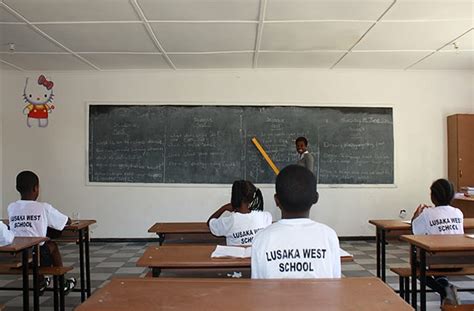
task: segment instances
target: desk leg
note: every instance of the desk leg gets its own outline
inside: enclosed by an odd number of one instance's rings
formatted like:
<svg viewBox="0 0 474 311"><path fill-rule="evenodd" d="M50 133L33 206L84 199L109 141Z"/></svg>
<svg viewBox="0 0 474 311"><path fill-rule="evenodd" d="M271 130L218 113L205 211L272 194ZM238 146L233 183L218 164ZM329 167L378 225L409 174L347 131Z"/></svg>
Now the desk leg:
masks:
<svg viewBox="0 0 474 311"><path fill-rule="evenodd" d="M417 271L416 252L416 248L414 245L410 245L410 252L411 272L411 280L412 284L411 289L411 296L412 294L411 303L412 306L416 311L417 307Z"/></svg>
<svg viewBox="0 0 474 311"><path fill-rule="evenodd" d="M158 237L159 245L161 246L163 243L165 239L165 234L163 233L158 233Z"/></svg>
<svg viewBox="0 0 474 311"><path fill-rule="evenodd" d="M426 311L426 254L425 250L421 249L420 250L420 269L419 267L420 273L420 310L422 311Z"/></svg>
<svg viewBox="0 0 474 311"><path fill-rule="evenodd" d="M81 302L85 302L85 293L86 295L85 283L84 254L84 242L83 229L79 230L79 246L80 266L80 273L81 293Z"/></svg>
<svg viewBox="0 0 474 311"><path fill-rule="evenodd" d="M29 295L28 264L28 259L29 249L27 248L22 251L22 266L23 286L23 310L29 311Z"/></svg>
<svg viewBox="0 0 474 311"><path fill-rule="evenodd" d="M32 262L33 268L32 266L33 284L34 310L37 311L39 310L39 280L38 276L39 268L38 270L39 262L38 264L39 246L37 245L32 247Z"/></svg>
<svg viewBox="0 0 474 311"><path fill-rule="evenodd" d="M380 230L377 226L376 233L376 259L377 269L376 267L377 273L377 277L379 277L380 279L381 273L381 261L380 263L381 257L381 250L380 246L381 234L381 228Z"/></svg>
<svg viewBox="0 0 474 311"><path fill-rule="evenodd" d="M161 273L161 269L159 268L152 268L152 277L159 277Z"/></svg>
<svg viewBox="0 0 474 311"><path fill-rule="evenodd" d="M91 295L91 287L90 268L90 262L89 243L89 228L87 227L84 232L85 234L85 252L86 278L87 297L89 298Z"/></svg>
<svg viewBox="0 0 474 311"><path fill-rule="evenodd" d="M385 230L382 230L381 233L381 277L383 282L387 281L386 280L386 237Z"/></svg>

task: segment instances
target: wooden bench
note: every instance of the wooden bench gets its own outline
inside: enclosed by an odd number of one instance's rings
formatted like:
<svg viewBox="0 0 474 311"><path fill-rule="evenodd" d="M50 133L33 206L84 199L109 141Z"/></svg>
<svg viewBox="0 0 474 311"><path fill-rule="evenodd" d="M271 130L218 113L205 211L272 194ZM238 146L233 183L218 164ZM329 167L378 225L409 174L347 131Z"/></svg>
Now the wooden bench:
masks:
<svg viewBox="0 0 474 311"><path fill-rule="evenodd" d="M65 274L74 268L66 265L65 267L39 267L39 274L44 275L53 276L53 286L54 308L55 311L65 311L65 295L64 288L65 278ZM14 267L0 266L0 274L21 274L22 272L21 267Z"/></svg>
<svg viewBox="0 0 474 311"><path fill-rule="evenodd" d="M401 297L405 299L405 301L410 302L410 286L409 288L411 273L411 267L393 267L389 269L391 271L399 276L399 288L400 288L399 292ZM474 275L474 267L465 267L460 269L454 270L426 270L426 276L449 276L470 275ZM466 289L470 291L472 289Z"/></svg>
<svg viewBox="0 0 474 311"><path fill-rule="evenodd" d="M444 311L474 311L474 304L464 304L462 305L445 305L441 307L441 310Z"/></svg>

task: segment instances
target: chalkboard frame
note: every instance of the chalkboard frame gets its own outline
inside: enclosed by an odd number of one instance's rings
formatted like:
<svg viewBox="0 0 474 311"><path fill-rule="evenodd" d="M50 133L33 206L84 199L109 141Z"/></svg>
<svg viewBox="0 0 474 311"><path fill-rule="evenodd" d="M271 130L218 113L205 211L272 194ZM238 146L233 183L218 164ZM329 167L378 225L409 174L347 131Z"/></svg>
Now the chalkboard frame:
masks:
<svg viewBox="0 0 474 311"><path fill-rule="evenodd" d="M364 104L352 104L306 102L296 101L291 103L287 102L215 102L208 101L200 102L141 102L137 101L131 102L113 102L87 101L85 107L85 182L86 186L128 187L146 187L169 188L227 188L232 184L214 183L163 183L123 182L103 182L89 181L89 127L90 107L99 105L102 106L167 106L193 106L250 107L293 107L316 108L348 108L352 109L367 108L390 108L392 111L393 155L393 183L381 184L318 184L318 188L397 188L397 173L396 169L397 165L396 148L396 135L395 120L396 112L393 105L383 104L372 105ZM263 189L273 189L275 184L269 183L258 183L258 186Z"/></svg>

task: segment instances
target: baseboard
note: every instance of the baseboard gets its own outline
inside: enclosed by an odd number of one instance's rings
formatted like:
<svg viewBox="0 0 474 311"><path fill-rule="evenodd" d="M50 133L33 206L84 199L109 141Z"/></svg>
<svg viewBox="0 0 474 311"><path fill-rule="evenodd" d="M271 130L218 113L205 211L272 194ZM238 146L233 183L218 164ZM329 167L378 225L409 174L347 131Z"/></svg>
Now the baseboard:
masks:
<svg viewBox="0 0 474 311"><path fill-rule="evenodd" d="M154 242L158 243L158 238L91 238L91 242L106 243L122 243L145 242ZM374 241L376 237L372 236L343 236L338 238L341 241Z"/></svg>

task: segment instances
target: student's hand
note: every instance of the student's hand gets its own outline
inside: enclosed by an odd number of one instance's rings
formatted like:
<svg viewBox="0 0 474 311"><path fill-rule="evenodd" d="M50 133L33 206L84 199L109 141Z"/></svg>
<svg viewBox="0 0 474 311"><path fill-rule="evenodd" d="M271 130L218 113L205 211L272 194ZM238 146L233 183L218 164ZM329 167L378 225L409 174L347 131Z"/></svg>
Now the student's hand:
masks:
<svg viewBox="0 0 474 311"><path fill-rule="evenodd" d="M420 204L417 208L413 216L412 220L417 218L423 211L425 208L429 208L431 207L425 204Z"/></svg>

